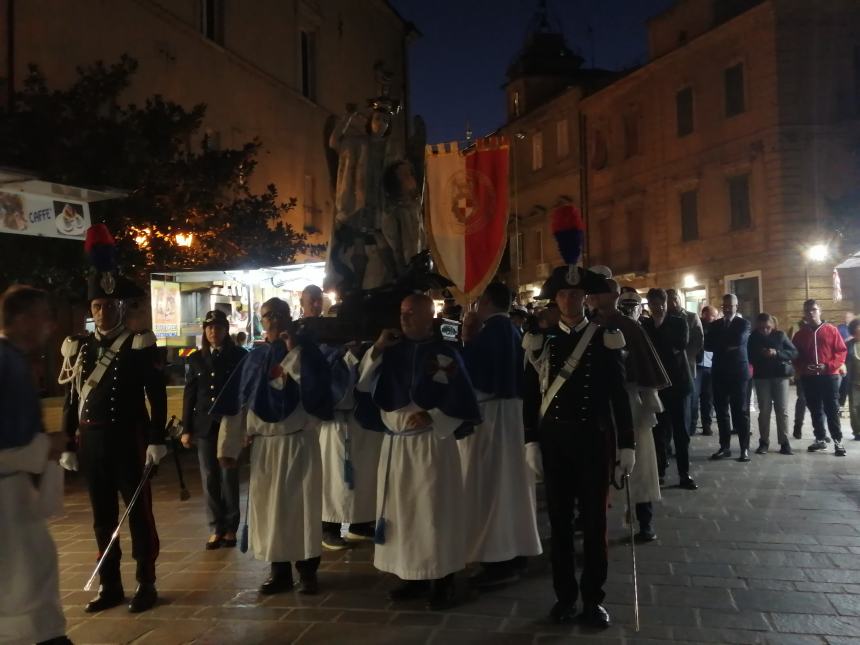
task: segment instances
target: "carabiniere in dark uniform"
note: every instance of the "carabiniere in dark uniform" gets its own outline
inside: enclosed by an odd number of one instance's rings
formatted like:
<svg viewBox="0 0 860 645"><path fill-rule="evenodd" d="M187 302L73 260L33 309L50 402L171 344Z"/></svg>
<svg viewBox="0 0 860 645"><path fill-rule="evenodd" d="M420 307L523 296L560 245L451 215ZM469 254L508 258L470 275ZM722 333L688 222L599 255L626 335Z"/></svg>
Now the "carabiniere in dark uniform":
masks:
<svg viewBox="0 0 860 645"><path fill-rule="evenodd" d="M597 326L576 367L571 372L566 363L591 323L585 317L572 328L561 322L542 336L532 333L526 340L528 361L525 378L524 419L526 442L540 441L551 531L551 558L554 588L558 601L551 612L551 618L559 623L573 619L576 603L581 591L583 610L580 619L590 625L604 627L609 624L609 616L600 604L605 596L602 589L608 574L607 511L609 486L615 465L616 449L634 449L632 416L626 391L622 333ZM586 293L601 293L603 277L580 269L582 279L576 285L566 284L564 276L569 268L558 268L544 287L545 297L553 300L560 289L581 289ZM577 586L574 557L574 508L577 503L583 523L584 559L581 581ZM541 403L548 387L562 370L566 379L540 418Z"/></svg>
<svg viewBox="0 0 860 645"><path fill-rule="evenodd" d="M118 492L127 505L142 477L148 450L155 450L163 456L167 410L166 386L161 359L153 332L132 333L121 322L115 329L104 333L98 331L67 338L63 345L64 371L71 375L63 412L63 427L68 437L68 446L60 462L68 469L77 469L78 461L87 483L93 512L94 530L100 557L106 548L118 523ZM159 541L152 512L151 490L147 482L128 517L132 543L132 554L137 564L138 589L129 607L131 611L144 611L155 603L155 562L159 552ZM87 611L97 611L121 603L124 597L120 572L121 552L118 541L112 548L101 569L99 596L87 605ZM106 293L95 275L88 287L88 300L122 300L142 293L134 285L118 276L116 288ZM100 376L99 362L106 366ZM151 416L145 407L148 398Z"/></svg>

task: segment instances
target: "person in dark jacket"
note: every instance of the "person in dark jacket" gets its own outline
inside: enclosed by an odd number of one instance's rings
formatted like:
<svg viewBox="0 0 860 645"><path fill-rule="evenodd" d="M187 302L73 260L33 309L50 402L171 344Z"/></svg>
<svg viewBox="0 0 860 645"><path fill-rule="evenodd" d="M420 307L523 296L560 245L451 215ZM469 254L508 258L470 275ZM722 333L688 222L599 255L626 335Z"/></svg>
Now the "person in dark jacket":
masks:
<svg viewBox="0 0 860 645"><path fill-rule="evenodd" d="M240 520L238 468L221 468L216 457L220 416L210 414L209 410L229 377L248 352L234 343L229 336L229 322L225 313L218 310L207 312L203 324L203 347L189 357L183 404L183 433L181 437L182 446L191 448L193 438L197 445L198 457L210 531L210 535L205 548L211 550L221 547L236 547L236 534Z"/></svg>
<svg viewBox="0 0 860 645"><path fill-rule="evenodd" d="M654 431L660 478L664 478L668 462L667 455L667 446L670 440L674 440L680 488L695 490L697 485L689 473L689 435L687 429L688 401L693 391L693 381L686 352L689 341L689 327L687 321L680 315L669 313L667 306L667 293L662 289L650 289L647 296L651 318L642 320L642 325L652 342L671 382L671 387L660 390L659 395L665 411L657 414L658 423Z"/></svg>
<svg viewBox="0 0 860 645"><path fill-rule="evenodd" d="M846 362L847 374L845 380L847 384L851 427L854 440L860 440L860 342L860 318L854 318L848 325L848 330L850 334L850 338L847 344L847 355Z"/></svg>
<svg viewBox="0 0 860 645"><path fill-rule="evenodd" d="M711 325L705 340L705 350L713 352L712 381L715 409L719 431L720 448L710 458L716 460L731 457L730 445L732 429L737 432L740 450L738 461L749 462L749 432L750 428L749 405L749 365L747 346L751 327L750 323L737 315L738 301L736 294L726 294L723 299L722 308L724 317Z"/></svg>
<svg viewBox="0 0 860 645"><path fill-rule="evenodd" d="M752 332L748 341L748 356L753 368L753 381L759 405L759 446L755 453L761 455L768 453L771 412L772 408L776 411L777 433L781 454L793 455L788 436L788 413L787 408L789 385L789 379L793 373L792 361L797 357L798 351L782 331L776 329L776 321L770 314L760 313L756 320L756 329Z"/></svg>

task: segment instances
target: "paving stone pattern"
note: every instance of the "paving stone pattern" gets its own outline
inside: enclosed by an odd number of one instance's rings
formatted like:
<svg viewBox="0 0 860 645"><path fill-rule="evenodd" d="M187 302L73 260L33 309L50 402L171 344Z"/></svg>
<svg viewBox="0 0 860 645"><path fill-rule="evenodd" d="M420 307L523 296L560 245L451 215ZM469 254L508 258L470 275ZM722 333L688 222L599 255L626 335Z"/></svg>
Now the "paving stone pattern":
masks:
<svg viewBox="0 0 860 645"><path fill-rule="evenodd" d="M51 524L59 552L61 588L71 638L78 644L123 643L169 645L184 643L297 643L303 645L342 642L350 645L402 643L525 645L569 642L646 644L671 643L756 643L780 645L860 644L860 442L847 442L849 456L840 459L831 454L806 454L809 429L793 456L753 456L752 463L710 462L706 459L716 446L715 437L694 437L692 448L693 473L701 487L693 493L673 487L674 464L670 468L670 482L654 515L659 541L637 547L642 629L634 633L631 564L619 507L612 509L610 520L611 558L606 604L615 624L603 633L550 624L544 618L553 601L547 557L533 559L521 583L490 593L470 594L460 579L462 604L450 612L427 612L421 603L393 604L385 596L395 580L372 568L372 545L322 555L319 596L304 597L291 593L261 599L255 592L268 567L235 549L203 550L207 532L195 455L188 453L183 458L192 499L180 503L173 464L166 461L155 481L155 513L163 548L158 563L160 603L154 610L132 617L123 606L93 616L83 613L82 606L93 593L81 591L96 559L89 504L79 477L68 478L65 515ZM131 546L123 535L123 571L127 594L134 590ZM540 512L542 535L548 535L544 512Z"/></svg>

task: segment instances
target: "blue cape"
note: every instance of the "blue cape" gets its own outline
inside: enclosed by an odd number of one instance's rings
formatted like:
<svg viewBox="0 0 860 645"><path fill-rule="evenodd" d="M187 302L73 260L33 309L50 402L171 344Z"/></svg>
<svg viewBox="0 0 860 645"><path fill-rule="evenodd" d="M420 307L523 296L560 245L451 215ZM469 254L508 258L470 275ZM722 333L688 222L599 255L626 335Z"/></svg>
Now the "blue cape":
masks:
<svg viewBox="0 0 860 645"><path fill-rule="evenodd" d="M28 445L42 429L42 412L41 403L32 378L26 358L5 339L0 339L0 382L2 386L0 393L0 443L0 450L22 447Z"/></svg>
<svg viewBox="0 0 860 645"><path fill-rule="evenodd" d="M301 386L291 378L285 379L283 390L272 387L269 382L275 375L288 352L285 341L279 340L255 348L243 360L239 368L234 371L212 407L210 414L229 415L238 414L242 407L247 407L265 422L276 423L284 420L294 411L300 401L308 413L322 420L333 419L330 369L327 362L318 348L310 342L299 341L302 351L300 370Z"/></svg>
<svg viewBox="0 0 860 645"><path fill-rule="evenodd" d="M475 389L502 399L522 398L524 370L524 361L521 335L507 316L493 316L486 321L476 338L467 344L463 351L463 358Z"/></svg>
<svg viewBox="0 0 860 645"><path fill-rule="evenodd" d="M424 410L438 409L447 416L462 420L465 426L481 423L481 416L471 381L459 353L449 342L434 340L419 342L405 340L386 350L372 394L372 399L378 408L390 412L403 408L413 402ZM442 357L449 359L447 366L439 364ZM361 424L365 423L356 412L356 416Z"/></svg>

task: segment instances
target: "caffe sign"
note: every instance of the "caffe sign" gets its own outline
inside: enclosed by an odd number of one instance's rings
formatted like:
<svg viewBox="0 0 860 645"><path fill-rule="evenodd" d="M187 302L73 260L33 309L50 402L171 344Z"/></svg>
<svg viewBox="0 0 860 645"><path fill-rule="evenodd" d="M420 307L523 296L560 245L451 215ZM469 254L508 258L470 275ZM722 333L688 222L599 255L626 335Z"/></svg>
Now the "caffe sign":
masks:
<svg viewBox="0 0 860 645"><path fill-rule="evenodd" d="M61 196L32 194L20 191L0 189L0 233L6 233L83 240L87 229L90 225L90 214L88 202L65 198Z"/></svg>

